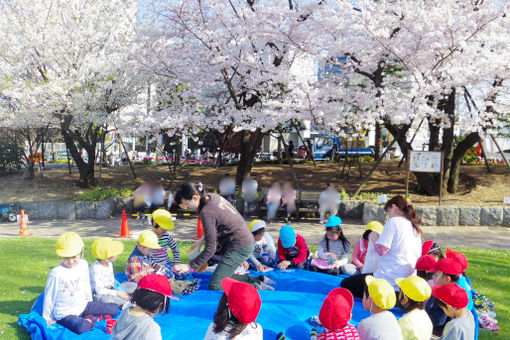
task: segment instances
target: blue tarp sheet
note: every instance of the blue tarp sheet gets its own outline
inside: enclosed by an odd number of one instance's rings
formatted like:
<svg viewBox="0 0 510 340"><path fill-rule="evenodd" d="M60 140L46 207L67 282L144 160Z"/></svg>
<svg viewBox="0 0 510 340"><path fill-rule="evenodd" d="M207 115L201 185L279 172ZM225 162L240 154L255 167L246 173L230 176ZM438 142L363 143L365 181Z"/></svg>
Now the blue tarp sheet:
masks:
<svg viewBox="0 0 510 340"><path fill-rule="evenodd" d="M343 276L336 277L319 273L298 270L288 272L275 271L264 274L277 282L275 291L259 291L262 301L262 306L257 321L264 328L264 339L274 339L279 332L284 332L289 340L309 339L309 334L312 327L307 320L312 316L318 314L323 301L330 290L339 286ZM169 314L158 315L154 319L161 327L163 339L203 339L209 324L212 320L220 297L223 292L218 292L206 290L211 274L195 274L201 280L200 289L188 296L179 296L180 300L171 302ZM105 333L105 321L98 322L95 329L81 335L77 335L57 324L48 326L41 315L44 294L41 294L34 304L31 313L20 315L18 322L36 340L110 339L112 337ZM360 300L356 298L353 313L352 324L356 325L364 318L368 317L369 313L364 310ZM124 274L117 274L116 278L121 282L126 280Z"/></svg>

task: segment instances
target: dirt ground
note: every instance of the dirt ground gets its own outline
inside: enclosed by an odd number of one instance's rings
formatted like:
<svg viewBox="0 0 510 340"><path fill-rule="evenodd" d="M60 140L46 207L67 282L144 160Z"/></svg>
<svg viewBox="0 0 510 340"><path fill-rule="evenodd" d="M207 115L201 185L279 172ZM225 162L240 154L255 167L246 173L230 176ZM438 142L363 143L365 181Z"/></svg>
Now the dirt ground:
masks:
<svg viewBox="0 0 510 340"><path fill-rule="evenodd" d="M34 180L21 182L22 174L0 177L0 203L9 203L27 201L58 200L71 200L85 190L73 184L78 180L78 171L74 167L70 176L67 167L46 169L42 173L37 173ZM193 166L183 167L177 176L173 176L166 165L135 165L135 171L138 179L134 180L128 166L103 168L103 182L106 187L128 187L134 189L145 181L153 181L173 190L177 184L184 180L202 182L209 191L216 188L221 177L226 173L235 175L236 167L226 167L218 168ZM503 197L510 194L510 170L506 167L492 167L490 174L484 166L467 165L462 167L460 189L458 194L443 197L444 205L503 205ZM327 182L334 182L340 190L344 189L349 193L353 193L358 187L362 180L358 166L351 166L349 175L346 168L342 178L342 163L318 163L317 168L310 164L298 164L294 166L301 188L312 189L323 189ZM405 164L398 168L398 162L388 161L382 163L363 188L362 192L404 194L406 173ZM289 165L255 165L251 175L259 181L259 187L266 187L276 180L281 181L292 178ZM415 178L411 175L410 184L411 201L416 204L437 204L439 198L414 193ZM373 164L362 164L362 175L366 177ZM98 173L96 168L96 178Z"/></svg>

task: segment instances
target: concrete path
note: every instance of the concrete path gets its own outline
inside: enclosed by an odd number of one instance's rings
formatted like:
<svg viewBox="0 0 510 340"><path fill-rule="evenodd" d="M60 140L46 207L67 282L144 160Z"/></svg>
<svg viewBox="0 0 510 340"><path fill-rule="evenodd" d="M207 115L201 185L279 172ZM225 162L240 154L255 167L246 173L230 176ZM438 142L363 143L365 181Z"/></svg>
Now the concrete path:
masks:
<svg viewBox="0 0 510 340"><path fill-rule="evenodd" d="M442 248L451 247L486 248L499 249L510 249L510 228L490 227L423 227L425 240L433 240L439 243ZM64 221L60 220L48 221L30 221L28 227L32 237L56 237L65 231L75 231L85 238L92 238L106 236L114 237L120 234L121 217L105 220L78 220ZM324 234L324 227L311 220L291 224L297 232L304 236L308 244L317 244ZM196 218L177 219L175 229L171 230L171 235L178 240L191 240L195 237ZM362 235L364 228L360 221L343 221L344 233L351 243L356 242ZM19 223L0 223L0 237L14 237L19 235ZM143 226L140 220L128 219L131 233L137 233L150 227ZM276 242L278 235L278 230L284 223L272 223L267 227Z"/></svg>

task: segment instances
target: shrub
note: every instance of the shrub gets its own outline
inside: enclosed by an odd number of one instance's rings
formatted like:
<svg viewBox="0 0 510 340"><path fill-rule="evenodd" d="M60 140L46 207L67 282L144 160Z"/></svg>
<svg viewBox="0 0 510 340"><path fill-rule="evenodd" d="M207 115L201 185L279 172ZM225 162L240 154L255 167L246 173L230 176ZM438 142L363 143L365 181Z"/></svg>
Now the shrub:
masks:
<svg viewBox="0 0 510 340"><path fill-rule="evenodd" d="M84 201L99 201L104 200L110 197L128 197L132 196L134 192L132 189L126 188L116 189L118 188L103 188L97 187L93 189L88 190L77 196L76 196L75 200Z"/></svg>
<svg viewBox="0 0 510 340"><path fill-rule="evenodd" d="M23 149L21 145L5 140L0 140L0 176L3 176L14 173L21 169L22 161Z"/></svg>

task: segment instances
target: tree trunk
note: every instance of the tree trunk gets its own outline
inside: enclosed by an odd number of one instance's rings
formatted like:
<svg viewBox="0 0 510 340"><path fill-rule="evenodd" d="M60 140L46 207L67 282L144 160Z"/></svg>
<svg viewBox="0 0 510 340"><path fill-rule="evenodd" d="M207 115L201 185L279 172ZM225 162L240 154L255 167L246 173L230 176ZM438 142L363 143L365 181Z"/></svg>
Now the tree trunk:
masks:
<svg viewBox="0 0 510 340"><path fill-rule="evenodd" d="M382 153L382 142L383 144L382 137L382 128L383 128L382 124L378 123L376 123L375 130L375 158L377 161L380 157Z"/></svg>
<svg viewBox="0 0 510 340"><path fill-rule="evenodd" d="M286 153L286 158L288 162L294 182L295 187L299 190L300 186L297 176L293 167L293 163L289 153L288 151ZM279 139L285 149L288 150L288 146L287 145L284 140L282 131L281 133L280 131Z"/></svg>
<svg viewBox="0 0 510 340"><path fill-rule="evenodd" d="M255 158L258 150L261 146L264 135L258 128L255 132L252 132L245 130L242 131L241 145L241 155L239 163L237 168L236 175L236 185L241 186L242 182L246 176L250 174L253 164ZM251 145L251 137L254 133L258 133L257 138L252 148Z"/></svg>
<svg viewBox="0 0 510 340"><path fill-rule="evenodd" d="M90 123L87 130L84 134L76 130L73 130L70 126L70 118L65 118L61 124L61 129L66 146L68 149L78 168L80 175L79 184L86 187L94 184L94 178L95 152L96 146L99 136L98 127ZM88 155L88 160L86 163L83 159L80 152L75 144L75 140L79 143L80 147L84 148Z"/></svg>
<svg viewBox="0 0 510 340"><path fill-rule="evenodd" d="M277 156L278 164L282 165L280 164L284 163L282 161L282 146L280 138L278 138Z"/></svg>
<svg viewBox="0 0 510 340"><path fill-rule="evenodd" d="M447 187L448 180L450 176L451 166L453 156L454 148L454 144L455 106L455 98L456 92L453 88L452 91L444 102L444 105L442 105L442 109L446 114L449 120L450 120L450 124L448 128L444 128L443 131L442 149L443 153L443 188L441 188L442 192L444 193Z"/></svg>
<svg viewBox="0 0 510 340"><path fill-rule="evenodd" d="M453 153L451 164L450 175L448 181L448 186L447 188L449 193L456 193L458 189L458 182L461 162L466 152L478 142L480 138L479 134L476 132L472 132L474 133L469 134L465 139L458 144Z"/></svg>
<svg viewBox="0 0 510 340"><path fill-rule="evenodd" d="M439 151L439 134L440 132L439 121L435 119L429 119L429 129L430 133L429 142L429 151Z"/></svg>

